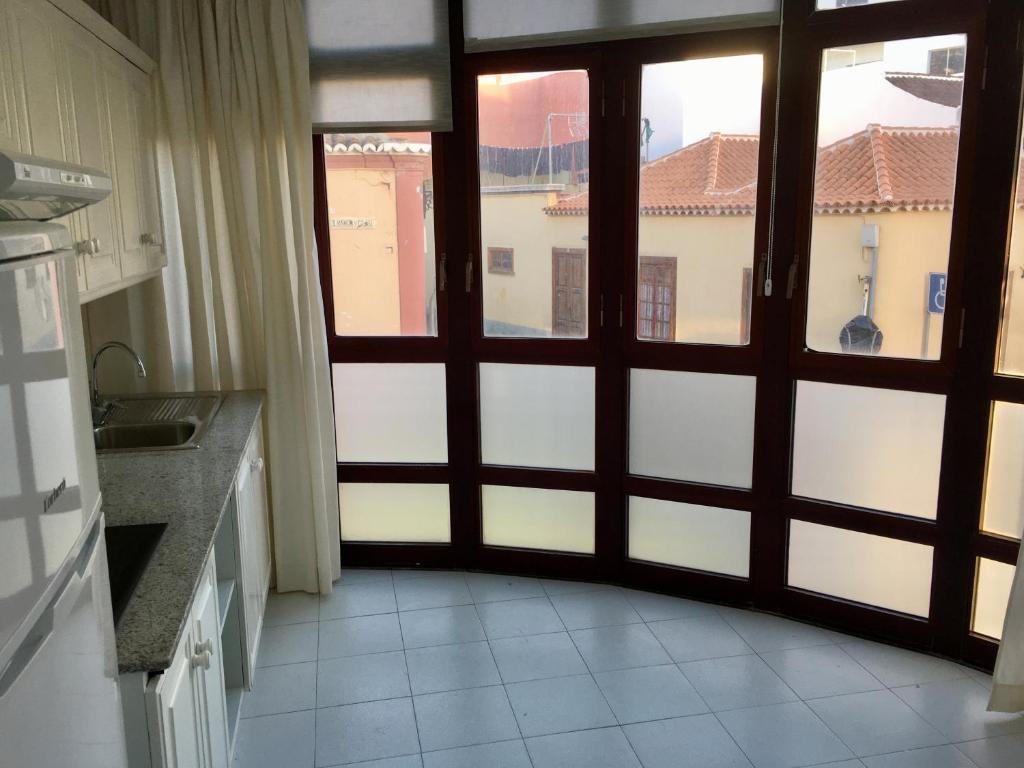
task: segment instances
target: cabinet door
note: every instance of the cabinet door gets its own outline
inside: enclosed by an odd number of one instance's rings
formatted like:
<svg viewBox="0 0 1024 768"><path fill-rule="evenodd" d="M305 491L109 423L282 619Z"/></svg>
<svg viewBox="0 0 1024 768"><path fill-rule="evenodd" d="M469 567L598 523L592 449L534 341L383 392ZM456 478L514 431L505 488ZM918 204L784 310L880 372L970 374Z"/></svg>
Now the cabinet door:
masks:
<svg viewBox="0 0 1024 768"><path fill-rule="evenodd" d="M179 648L170 668L150 683L146 695L146 706L150 724L150 742L153 765L159 768L197 768L206 764L205 741L197 684L197 670L193 662L194 637L190 631L183 635Z"/></svg>
<svg viewBox="0 0 1024 768"><path fill-rule="evenodd" d="M109 130L104 113L104 97L100 81L99 43L93 35L73 22L69 22L61 35L63 46L61 67L67 86L64 101L67 120L74 128L72 141L77 152L76 162L111 173L111 162L106 136ZM93 291L121 280L121 269L115 242L114 200L109 198L90 206L78 214L84 231L81 239L91 244L83 257L87 289Z"/></svg>
<svg viewBox="0 0 1024 768"><path fill-rule="evenodd" d="M141 196L138 180L137 99L129 63L113 52L104 52L102 64L104 93L109 130L110 152L112 160L111 173L113 180L117 228L115 243L119 253L122 276L126 278L148 271L148 263L142 237L143 227Z"/></svg>
<svg viewBox="0 0 1024 768"><path fill-rule="evenodd" d="M198 697L200 701L201 719L205 727L207 766L211 768L227 768L229 752L222 651L216 583L216 571L212 557L198 591L192 611L195 642L194 653L206 659L196 667Z"/></svg>
<svg viewBox="0 0 1024 768"><path fill-rule="evenodd" d="M0 151L4 150L17 152L21 151L21 147L15 101L15 86L13 52L13 39L11 35L10 0L0 0Z"/></svg>
<svg viewBox="0 0 1024 768"><path fill-rule="evenodd" d="M242 575L241 583L247 654L246 664L249 674L254 669L265 609L270 573L270 555L267 506L262 437L261 429L257 426L247 448L243 465L239 472L237 492Z"/></svg>
<svg viewBox="0 0 1024 768"><path fill-rule="evenodd" d="M162 220L157 180L156 159L156 138L152 82L150 77L140 70L135 70L133 80L137 118L138 153L137 163L141 205L142 237L146 251L148 269L155 270L166 265L166 253L164 247Z"/></svg>

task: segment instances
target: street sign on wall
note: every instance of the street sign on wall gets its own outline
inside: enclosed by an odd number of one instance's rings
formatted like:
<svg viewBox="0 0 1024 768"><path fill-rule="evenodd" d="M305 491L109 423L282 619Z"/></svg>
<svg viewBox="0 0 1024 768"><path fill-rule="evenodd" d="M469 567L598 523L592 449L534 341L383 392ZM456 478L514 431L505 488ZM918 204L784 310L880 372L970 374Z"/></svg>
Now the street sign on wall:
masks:
<svg viewBox="0 0 1024 768"><path fill-rule="evenodd" d="M946 273L939 273L933 272L928 274L927 312L930 314L944 314L946 295Z"/></svg>

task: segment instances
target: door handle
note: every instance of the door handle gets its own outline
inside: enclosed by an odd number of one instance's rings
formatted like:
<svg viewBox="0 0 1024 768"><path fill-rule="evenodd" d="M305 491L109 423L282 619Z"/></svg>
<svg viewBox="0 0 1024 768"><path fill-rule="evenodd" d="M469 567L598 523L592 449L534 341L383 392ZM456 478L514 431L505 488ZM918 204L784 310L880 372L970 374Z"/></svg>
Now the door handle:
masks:
<svg viewBox="0 0 1024 768"><path fill-rule="evenodd" d="M191 663L192 667L198 667L206 670L210 669L212 654L206 651L194 654L191 659Z"/></svg>
<svg viewBox="0 0 1024 768"><path fill-rule="evenodd" d="M212 639L208 639L196 644L195 649L195 655L203 654L212 655L214 649Z"/></svg>

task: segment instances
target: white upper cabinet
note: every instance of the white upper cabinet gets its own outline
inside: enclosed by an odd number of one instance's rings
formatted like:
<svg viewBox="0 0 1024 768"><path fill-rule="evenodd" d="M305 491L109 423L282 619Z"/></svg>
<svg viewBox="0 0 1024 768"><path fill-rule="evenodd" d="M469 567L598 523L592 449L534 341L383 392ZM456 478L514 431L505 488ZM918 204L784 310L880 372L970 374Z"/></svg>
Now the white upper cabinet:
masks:
<svg viewBox="0 0 1024 768"><path fill-rule="evenodd" d="M95 34L94 29L110 27L83 4L75 16L78 22L46 0L0 0L0 148L78 163L106 171L113 179L113 196L61 221L69 227L76 245L79 289L83 303L158 275L166 263L156 181L156 153L151 76ZM120 40L135 61L145 61L147 57L110 29L104 40ZM74 0L61 0L65 7Z"/></svg>

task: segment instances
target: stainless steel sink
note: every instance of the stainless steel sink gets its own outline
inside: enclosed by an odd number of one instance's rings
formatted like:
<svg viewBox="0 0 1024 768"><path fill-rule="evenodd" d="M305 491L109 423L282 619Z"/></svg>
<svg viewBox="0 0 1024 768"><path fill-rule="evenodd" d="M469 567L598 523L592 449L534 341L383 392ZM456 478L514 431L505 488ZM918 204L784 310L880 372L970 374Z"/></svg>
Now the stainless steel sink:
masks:
<svg viewBox="0 0 1024 768"><path fill-rule="evenodd" d="M221 393L191 393L181 394L127 396L116 398L105 420L93 429L95 446L99 452L172 450L196 448L219 409L224 397Z"/></svg>
<svg viewBox="0 0 1024 768"><path fill-rule="evenodd" d="M126 450L130 449L176 447L183 446L192 438L196 430L196 425L190 422L165 422L161 423L137 424L108 424L94 429L94 440L98 450Z"/></svg>

